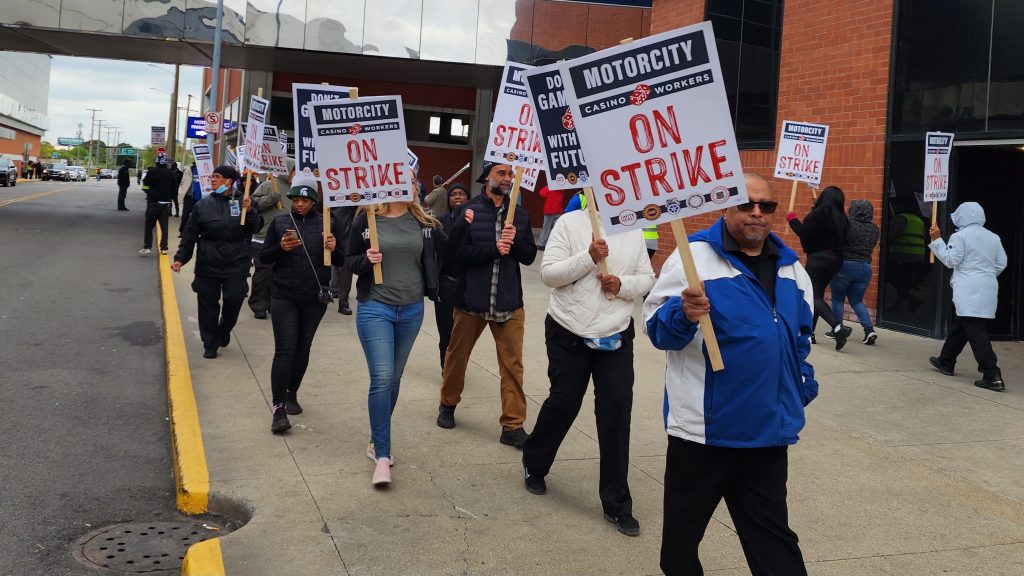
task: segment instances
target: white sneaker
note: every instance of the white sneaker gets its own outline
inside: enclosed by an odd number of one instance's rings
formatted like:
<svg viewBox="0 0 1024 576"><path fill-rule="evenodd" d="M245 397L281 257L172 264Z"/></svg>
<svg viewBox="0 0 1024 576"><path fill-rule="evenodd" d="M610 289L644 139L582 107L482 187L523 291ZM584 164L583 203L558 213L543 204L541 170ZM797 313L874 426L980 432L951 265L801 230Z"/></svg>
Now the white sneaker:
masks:
<svg viewBox="0 0 1024 576"><path fill-rule="evenodd" d="M168 253L168 251L164 249L161 249L160 252L161 255L167 255Z"/></svg>
<svg viewBox="0 0 1024 576"><path fill-rule="evenodd" d="M138 253L143 256L151 255L152 251L153 250L146 248L142 248Z"/></svg>
<svg viewBox="0 0 1024 576"><path fill-rule="evenodd" d="M392 481L390 468L391 463L389 458L384 457L377 460L376 466L372 478L372 484L375 486L380 486L389 485Z"/></svg>
<svg viewBox="0 0 1024 576"><path fill-rule="evenodd" d="M371 460L375 462L378 461L375 454L375 450L373 442L370 442L367 447L366 456ZM394 456L392 455L390 459L391 463L391 466L394 466Z"/></svg>

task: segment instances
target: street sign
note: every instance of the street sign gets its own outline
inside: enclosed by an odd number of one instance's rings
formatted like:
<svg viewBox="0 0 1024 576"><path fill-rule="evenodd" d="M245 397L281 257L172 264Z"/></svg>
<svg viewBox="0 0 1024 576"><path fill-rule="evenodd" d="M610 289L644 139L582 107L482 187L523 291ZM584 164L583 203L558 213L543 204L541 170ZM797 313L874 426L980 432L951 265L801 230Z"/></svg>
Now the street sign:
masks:
<svg viewBox="0 0 1024 576"><path fill-rule="evenodd" d="M134 156L136 151L132 148L120 148L119 155L124 156Z"/></svg>
<svg viewBox="0 0 1024 576"><path fill-rule="evenodd" d="M166 127L162 126L151 126L151 145L164 145L166 142Z"/></svg>
<svg viewBox="0 0 1024 576"><path fill-rule="evenodd" d="M65 146L77 146L83 144L84 140L80 138L58 137L58 145Z"/></svg>
<svg viewBox="0 0 1024 576"><path fill-rule="evenodd" d="M204 127L204 132L215 134L219 133L222 127L220 113L212 111L206 113L204 117L205 126Z"/></svg>
<svg viewBox="0 0 1024 576"><path fill-rule="evenodd" d="M187 123L186 137L196 139L205 139L207 135L205 128L205 118L202 116L189 116Z"/></svg>

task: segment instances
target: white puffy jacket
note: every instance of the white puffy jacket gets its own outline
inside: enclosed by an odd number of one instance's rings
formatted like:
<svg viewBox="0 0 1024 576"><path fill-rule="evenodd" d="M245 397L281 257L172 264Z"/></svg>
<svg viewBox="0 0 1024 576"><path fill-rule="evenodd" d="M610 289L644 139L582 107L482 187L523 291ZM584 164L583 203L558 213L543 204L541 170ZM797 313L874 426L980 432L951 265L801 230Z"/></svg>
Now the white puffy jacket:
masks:
<svg viewBox="0 0 1024 576"><path fill-rule="evenodd" d="M586 211L580 210L562 215L556 223L547 242L541 268L543 282L553 289L547 313L563 327L580 337L589 338L606 337L626 330L631 319L635 300L648 292L654 284L655 278L641 230L606 237L609 250L607 261L610 274L619 277L622 286L615 299L609 300L601 290L601 285L597 277L599 270L589 253L592 236L591 225Z"/></svg>

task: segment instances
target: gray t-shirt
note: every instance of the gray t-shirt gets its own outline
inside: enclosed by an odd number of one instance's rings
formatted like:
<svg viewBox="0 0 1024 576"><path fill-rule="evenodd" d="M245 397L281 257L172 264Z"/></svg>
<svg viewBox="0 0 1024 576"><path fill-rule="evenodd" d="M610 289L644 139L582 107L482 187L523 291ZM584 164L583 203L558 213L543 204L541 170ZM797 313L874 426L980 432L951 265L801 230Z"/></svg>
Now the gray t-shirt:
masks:
<svg viewBox="0 0 1024 576"><path fill-rule="evenodd" d="M410 212L394 218L377 216L377 223L379 247L383 257L382 264L383 285L371 285L370 298L382 303L392 305L405 305L414 303L423 299L425 293L421 260L423 245L423 234L418 222Z"/></svg>

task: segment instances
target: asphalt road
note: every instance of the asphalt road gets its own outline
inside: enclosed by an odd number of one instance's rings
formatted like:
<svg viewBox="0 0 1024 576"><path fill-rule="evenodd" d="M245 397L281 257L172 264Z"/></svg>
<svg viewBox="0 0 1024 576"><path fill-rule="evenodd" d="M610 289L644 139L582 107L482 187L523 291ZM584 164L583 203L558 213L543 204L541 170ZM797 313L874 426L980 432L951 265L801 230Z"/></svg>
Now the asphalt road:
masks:
<svg viewBox="0 0 1024 576"><path fill-rule="evenodd" d="M180 519L174 508L174 488L169 446L163 340L155 256L140 258L145 201L133 178L128 200L129 212L115 212L117 187L113 180L78 182L19 182L15 188L0 188L0 576L64 575L95 574L72 558L69 552L79 538L95 529L120 522Z"/></svg>

